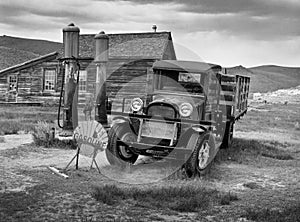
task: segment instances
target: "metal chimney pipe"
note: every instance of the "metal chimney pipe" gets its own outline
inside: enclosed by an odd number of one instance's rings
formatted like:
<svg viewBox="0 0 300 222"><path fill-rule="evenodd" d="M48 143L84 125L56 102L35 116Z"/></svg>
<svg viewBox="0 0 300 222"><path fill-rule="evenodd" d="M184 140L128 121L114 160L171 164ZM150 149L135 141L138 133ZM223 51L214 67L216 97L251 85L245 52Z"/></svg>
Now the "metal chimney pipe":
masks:
<svg viewBox="0 0 300 222"><path fill-rule="evenodd" d="M107 69L107 65L109 54L109 39L108 35L105 34L102 30L99 34L95 35L96 47L96 52L94 61L96 65L97 69L96 70L96 103L95 120L102 124L104 127L107 126L107 120L106 99L106 89Z"/></svg>
<svg viewBox="0 0 300 222"><path fill-rule="evenodd" d="M156 32L157 30L157 26L154 24L152 27L153 31Z"/></svg>

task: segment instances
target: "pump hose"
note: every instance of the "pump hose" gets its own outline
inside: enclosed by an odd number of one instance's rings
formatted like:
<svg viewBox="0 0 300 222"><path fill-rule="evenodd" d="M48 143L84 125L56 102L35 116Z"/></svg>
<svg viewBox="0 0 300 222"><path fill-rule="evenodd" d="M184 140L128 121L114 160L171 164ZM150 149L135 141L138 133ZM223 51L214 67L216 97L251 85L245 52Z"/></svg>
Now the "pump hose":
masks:
<svg viewBox="0 0 300 222"><path fill-rule="evenodd" d="M63 93L64 82L65 80L64 81L65 77L65 72L63 72L62 79L61 89L59 101L58 114L57 118L58 122L58 126L61 128L62 128L64 127L60 125L60 116L61 108L61 104Z"/></svg>

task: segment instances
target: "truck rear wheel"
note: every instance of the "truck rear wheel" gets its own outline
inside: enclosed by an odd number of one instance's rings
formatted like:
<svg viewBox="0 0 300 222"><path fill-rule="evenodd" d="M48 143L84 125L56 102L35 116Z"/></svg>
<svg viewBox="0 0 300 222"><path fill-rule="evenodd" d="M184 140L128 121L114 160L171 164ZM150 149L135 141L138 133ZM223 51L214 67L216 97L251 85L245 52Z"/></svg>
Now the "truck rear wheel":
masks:
<svg viewBox="0 0 300 222"><path fill-rule="evenodd" d="M187 148L193 148L193 152L192 152L191 156L185 165L185 170L187 174L188 177L192 177L197 175L201 176L206 174L209 172L212 162L212 161L215 156L216 148L214 139L212 134L208 132L201 134L193 134L191 137Z"/></svg>
<svg viewBox="0 0 300 222"><path fill-rule="evenodd" d="M124 163L124 162L133 164L137 159L138 155L134 153L129 149L127 144L125 143L128 142L132 142L136 141L137 136L136 136L127 123L122 123L120 124L114 124L111 128L108 133L108 145L106 151L106 156L108 160L111 165L120 165Z"/></svg>

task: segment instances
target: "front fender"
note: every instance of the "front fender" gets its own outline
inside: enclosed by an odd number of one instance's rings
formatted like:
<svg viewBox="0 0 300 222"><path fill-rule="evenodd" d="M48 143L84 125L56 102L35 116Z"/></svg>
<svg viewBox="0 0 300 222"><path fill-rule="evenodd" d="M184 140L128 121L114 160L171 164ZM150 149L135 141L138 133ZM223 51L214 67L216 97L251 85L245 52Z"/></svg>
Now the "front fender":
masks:
<svg viewBox="0 0 300 222"><path fill-rule="evenodd" d="M115 124L123 124L129 126L133 132L137 135L138 134L139 120L138 122L136 121L132 118L128 118L121 116L117 116L112 119L112 123L111 126L113 126Z"/></svg>
<svg viewBox="0 0 300 222"><path fill-rule="evenodd" d="M111 125L119 123L124 123L128 122L129 124L130 120L128 118L121 116L117 116L113 118L112 119L112 124Z"/></svg>

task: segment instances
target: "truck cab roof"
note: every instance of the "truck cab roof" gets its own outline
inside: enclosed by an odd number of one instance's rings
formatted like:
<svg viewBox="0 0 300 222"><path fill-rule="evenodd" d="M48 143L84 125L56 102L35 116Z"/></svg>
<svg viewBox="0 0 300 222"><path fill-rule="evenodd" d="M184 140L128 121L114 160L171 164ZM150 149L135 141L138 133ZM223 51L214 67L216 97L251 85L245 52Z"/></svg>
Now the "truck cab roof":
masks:
<svg viewBox="0 0 300 222"><path fill-rule="evenodd" d="M222 70L222 67L219 65L201 62L188 61L174 60L162 60L155 62L153 65L153 69L162 70L171 70L183 72L190 72L203 73L209 71L209 70L220 71Z"/></svg>

